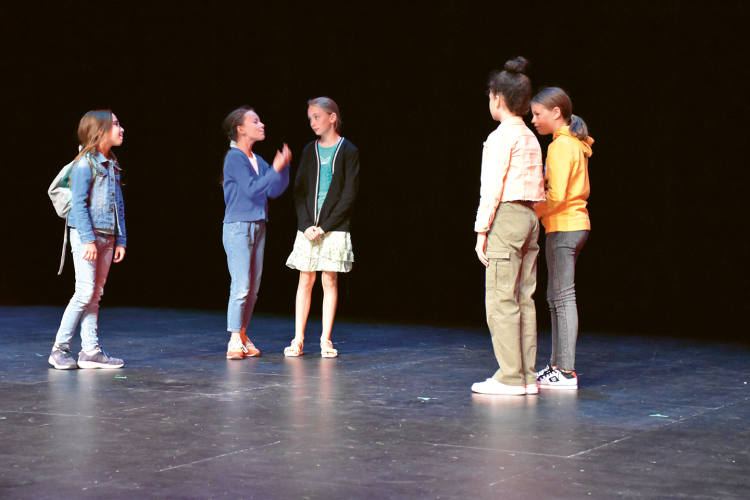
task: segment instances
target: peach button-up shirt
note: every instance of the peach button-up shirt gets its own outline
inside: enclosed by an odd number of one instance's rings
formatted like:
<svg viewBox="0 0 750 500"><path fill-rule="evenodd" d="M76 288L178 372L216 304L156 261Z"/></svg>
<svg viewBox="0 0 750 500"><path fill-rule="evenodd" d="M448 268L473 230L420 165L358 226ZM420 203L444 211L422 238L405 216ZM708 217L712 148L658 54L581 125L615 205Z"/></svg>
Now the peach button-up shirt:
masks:
<svg viewBox="0 0 750 500"><path fill-rule="evenodd" d="M497 209L501 202L518 201L528 201L535 202L545 200L543 167L541 147L536 137L526 125L521 117L513 117L504 121L488 137L484 144L481 174L480 200L475 223L475 232L487 232L491 226Z"/></svg>

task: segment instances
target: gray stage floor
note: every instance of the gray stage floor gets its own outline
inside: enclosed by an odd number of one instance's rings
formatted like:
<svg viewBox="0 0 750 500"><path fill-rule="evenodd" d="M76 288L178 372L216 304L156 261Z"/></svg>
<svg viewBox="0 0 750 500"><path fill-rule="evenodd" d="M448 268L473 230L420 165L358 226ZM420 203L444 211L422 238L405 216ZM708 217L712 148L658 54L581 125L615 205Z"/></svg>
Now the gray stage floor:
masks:
<svg viewBox="0 0 750 500"><path fill-rule="evenodd" d="M150 499L154 498L353 499L443 498L448 499L749 498L750 352L742 345L584 333L578 345L579 392L543 392L538 396L484 396L470 393L471 384L492 375L495 365L488 335L481 329L438 328L410 325L337 322L333 333L339 359L321 359L317 341L318 323L311 321L303 358L284 358L282 351L293 335L293 317L256 316L253 320L253 338L263 357L230 362L224 358L227 338L223 313L186 310L103 308L100 319L102 346L127 361L123 370L53 370L46 361L63 308L0 306L0 498ZM548 333L540 333L538 364L543 365L550 351Z"/></svg>

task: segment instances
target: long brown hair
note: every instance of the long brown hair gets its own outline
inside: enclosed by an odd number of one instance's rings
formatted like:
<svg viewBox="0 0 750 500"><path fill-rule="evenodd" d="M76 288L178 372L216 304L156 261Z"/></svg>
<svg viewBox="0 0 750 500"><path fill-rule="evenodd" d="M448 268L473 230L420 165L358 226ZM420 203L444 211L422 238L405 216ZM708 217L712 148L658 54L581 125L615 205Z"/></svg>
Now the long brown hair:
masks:
<svg viewBox="0 0 750 500"><path fill-rule="evenodd" d="M342 123L341 116L338 105L336 104L334 100L327 97L318 97L308 101L308 107L313 106L318 107L328 114L336 114L336 120L334 124L334 128L337 134L338 132L339 134Z"/></svg>
<svg viewBox="0 0 750 500"><path fill-rule="evenodd" d="M540 90L533 98L530 102L542 106L551 111L556 107L560 109L561 114L568 124L570 134L583 141L588 137L588 129L586 123L579 117L572 113L572 102L569 96L563 89L556 87L547 87Z"/></svg>
<svg viewBox="0 0 750 500"><path fill-rule="evenodd" d="M106 138L113 126L112 110L94 110L86 113L80 120L78 130L78 136L81 147L79 153L73 162L78 162L78 160L88 153L94 153L98 147ZM116 156L110 149L109 158L117 162Z"/></svg>

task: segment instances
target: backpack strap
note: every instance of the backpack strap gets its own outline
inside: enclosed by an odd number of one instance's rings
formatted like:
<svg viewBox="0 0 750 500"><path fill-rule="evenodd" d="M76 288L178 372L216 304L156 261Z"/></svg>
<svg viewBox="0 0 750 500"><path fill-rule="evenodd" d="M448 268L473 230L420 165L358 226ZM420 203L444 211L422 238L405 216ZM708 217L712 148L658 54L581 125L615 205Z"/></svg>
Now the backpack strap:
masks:
<svg viewBox="0 0 750 500"><path fill-rule="evenodd" d="M68 221L66 216L64 223L64 241L62 249L61 261L59 270L57 275L61 275L65 261L66 249L68 241Z"/></svg>
<svg viewBox="0 0 750 500"><path fill-rule="evenodd" d="M66 253L66 249L68 242L68 217L65 218L64 225L64 240L62 248L61 261L59 270L57 275L61 275L64 266ZM91 168L92 176L91 185L93 185L94 179L95 174L96 176L96 168L92 162L93 155L90 153L85 154ZM72 186L72 181L69 177L68 183ZM94 158L94 164L96 161Z"/></svg>

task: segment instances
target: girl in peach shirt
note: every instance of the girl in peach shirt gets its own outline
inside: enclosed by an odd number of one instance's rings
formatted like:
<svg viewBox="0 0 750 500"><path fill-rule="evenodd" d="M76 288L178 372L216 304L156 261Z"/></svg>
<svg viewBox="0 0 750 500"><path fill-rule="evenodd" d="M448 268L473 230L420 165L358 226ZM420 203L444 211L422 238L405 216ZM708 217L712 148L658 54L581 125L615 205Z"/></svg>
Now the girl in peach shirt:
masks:
<svg viewBox="0 0 750 500"><path fill-rule="evenodd" d="M533 208L533 203L544 199L541 149L537 138L525 124L520 115L528 113L531 96L531 83L524 73L528 61L520 57L506 63L504 71L493 74L490 79L489 102L491 117L502 123L490 135L484 145L481 180L480 201L475 224L477 235L476 251L479 259L486 268L486 315L499 368L493 377L473 384L472 391L484 394L524 395L538 393L534 364L536 356L536 320L533 296L536 286L536 263L538 248L539 221Z"/></svg>

